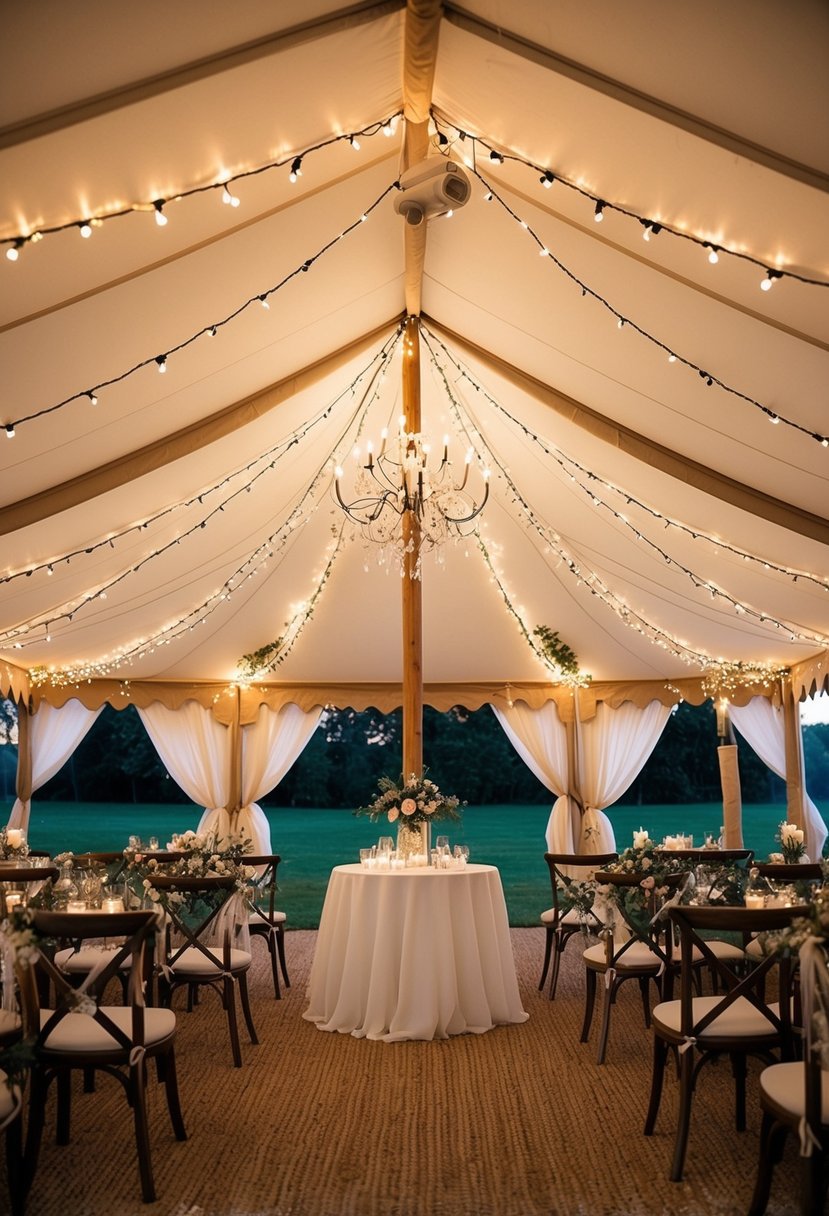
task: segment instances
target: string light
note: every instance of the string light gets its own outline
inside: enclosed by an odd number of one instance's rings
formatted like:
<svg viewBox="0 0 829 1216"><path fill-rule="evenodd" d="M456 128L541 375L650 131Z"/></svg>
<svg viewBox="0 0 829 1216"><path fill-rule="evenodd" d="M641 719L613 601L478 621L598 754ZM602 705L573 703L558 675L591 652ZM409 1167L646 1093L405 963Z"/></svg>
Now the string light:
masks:
<svg viewBox="0 0 829 1216"><path fill-rule="evenodd" d="M596 223L602 222L604 217L604 209L606 205L603 200L598 200L595 205L594 215L594 219Z"/></svg>
<svg viewBox="0 0 829 1216"><path fill-rule="evenodd" d="M20 251L28 244L35 244L47 236L66 231L82 224L97 227L106 222L129 215L154 210L157 223L161 226L167 223L168 216L162 210L169 201L187 199L212 190L221 190L223 201L236 208L240 201L230 190L230 184L282 168L287 163L300 166L303 158L345 140L352 142L353 146L359 146L358 137L371 137L381 132L388 137L394 134L395 122L402 110L388 118L373 122L355 132L340 133L307 148L298 156L294 154L233 174L223 173L219 181L178 189L168 197L161 197L151 202L134 202L114 211L92 216L87 219L78 218L62 223L38 228L26 235L20 234L0 239L0 246L7 245L6 256L10 261L17 261Z"/></svg>
<svg viewBox="0 0 829 1216"><path fill-rule="evenodd" d="M368 411L384 375L384 368L403 332L402 323L360 372L324 409L294 432L244 466L185 501L169 506L151 518L132 525L123 531L91 543L84 549L53 557L44 563L7 574L0 582L9 582L45 570L52 575L54 565L97 550L133 532L140 532L177 510L187 509L254 470L254 474L183 532L118 573L101 586L89 590L79 599L49 608L49 623L60 621L71 623L80 611L97 600L106 599L108 592L141 570L148 564L198 532L243 494L249 493L254 484L277 468L280 459L318 426L325 422L340 403L355 395L364 380L369 383L359 408ZM316 509L323 490L330 458L325 459L299 503L282 526L262 543L216 594L224 601L234 589L228 585L249 570L255 575L284 545L293 533L308 520ZM31 618L0 634L0 645L12 643L17 650L36 644L38 639L28 636L43 624L43 619ZM180 621L141 645L160 644L157 638L196 617L206 608L202 606L191 611ZM91 665L105 665L108 674L117 660L105 659ZM138 657L129 647L128 654Z"/></svg>
<svg viewBox="0 0 829 1216"><path fill-rule="evenodd" d="M713 243L702 237L682 229L673 227L651 216L643 215L617 203L609 202L592 193L580 184L514 153L501 151L502 161L511 161L539 174L539 183L547 189L555 181L596 205L601 202L602 210L612 211L643 224L650 224L650 236L662 231L672 237L689 242L709 251L709 261L713 264L717 263L721 254L744 261L765 271L775 270L773 277L789 278L810 286L829 288L829 280L805 275L792 270L770 267L760 259L740 249ZM457 138L462 140L468 137L451 120L433 107L431 114L437 133L438 145L446 148L452 141L444 128L454 130ZM492 149L492 144L479 135L474 139L485 149ZM594 219L600 219L594 212Z"/></svg>
<svg viewBox="0 0 829 1216"><path fill-rule="evenodd" d="M449 378L436 358L431 341L440 346L458 372L482 392L488 403L495 406L503 416L519 427L526 436L530 437L563 468L565 459L574 467L581 469L577 462L554 452L525 426L519 423L496 401L475 383L429 329L424 327L424 344L436 369L442 380L456 418L465 430L473 429L478 443L488 454L488 458L495 463L508 485L516 502L528 520L568 564L571 570L575 570L572 556L561 544L561 538L545 525L539 530L537 515L521 494L502 462L498 459L470 416L466 414L452 390ZM696 588L708 591L712 598L725 600L738 614L750 616L762 624L768 624L787 633L792 641L829 645L829 638L821 634L794 628L790 625L741 602L718 585L704 578L673 558L660 546L651 541L631 525L626 518L603 502L594 491L582 485L595 506L603 506L666 561L688 577ZM619 597L591 571L591 590L597 594L593 587L600 587L600 598L620 604ZM669 636L635 613L637 624L656 631L663 639ZM626 620L631 611L625 604L625 611L621 615ZM816 584L820 581L814 576L807 576ZM652 511L653 515L661 519L660 512ZM800 572L787 571L796 578ZM573 481L577 480L572 473L566 473ZM704 657L704 652L694 652ZM827 590L826 583L819 583ZM690 650L683 644L682 649Z"/></svg>
<svg viewBox="0 0 829 1216"><path fill-rule="evenodd" d="M716 386L723 391L755 409L767 417L773 413L783 423L792 429L824 446L829 446L829 436L814 431L764 404L741 390L737 389L672 348L629 317L623 314L607 299L581 279L548 249L548 262L581 290L582 296L588 296L615 317L620 326L627 326L650 344L667 355L672 362L677 361L700 376L708 387ZM473 173L515 223L527 233L541 251L546 247L538 235L493 188L477 169L471 169Z"/></svg>
<svg viewBox="0 0 829 1216"><path fill-rule="evenodd" d="M187 348L206 335L215 336L218 329L233 322L252 305L261 303L261 296L271 296L283 288L298 275L307 271L337 244L361 226L390 193L397 188L397 183L391 183L372 204L361 212L360 217L328 241L313 255L264 292L253 295L221 320L207 325L160 355L147 358L120 373L89 388L85 388L54 404L15 419L10 424L12 428L58 411L81 399L88 400L100 390L122 382L149 365L156 363L159 371L166 370L166 362L173 355Z"/></svg>
<svg viewBox="0 0 829 1216"><path fill-rule="evenodd" d="M292 163L289 178L292 183L295 183L302 174L301 164L302 165L302 156L296 156Z"/></svg>
<svg viewBox="0 0 829 1216"><path fill-rule="evenodd" d="M90 223L87 219L78 225L81 237L87 239L91 237L92 233L92 228Z"/></svg>

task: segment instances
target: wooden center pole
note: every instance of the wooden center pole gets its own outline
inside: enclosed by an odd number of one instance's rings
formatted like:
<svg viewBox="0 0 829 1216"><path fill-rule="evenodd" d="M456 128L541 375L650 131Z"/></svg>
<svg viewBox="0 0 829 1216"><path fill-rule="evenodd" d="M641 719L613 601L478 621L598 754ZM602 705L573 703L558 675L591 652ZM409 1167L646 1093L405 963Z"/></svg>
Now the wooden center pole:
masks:
<svg viewBox="0 0 829 1216"><path fill-rule="evenodd" d="M402 518L403 540L407 550L411 541L411 551L404 554L404 576L401 581L403 645L402 662L403 771L404 781L413 773L419 780L423 769L422 585L421 577L414 577L420 554L421 530L419 519L411 512L406 511ZM407 432L418 434L421 427L419 320L410 315L405 326L402 378L403 405Z"/></svg>

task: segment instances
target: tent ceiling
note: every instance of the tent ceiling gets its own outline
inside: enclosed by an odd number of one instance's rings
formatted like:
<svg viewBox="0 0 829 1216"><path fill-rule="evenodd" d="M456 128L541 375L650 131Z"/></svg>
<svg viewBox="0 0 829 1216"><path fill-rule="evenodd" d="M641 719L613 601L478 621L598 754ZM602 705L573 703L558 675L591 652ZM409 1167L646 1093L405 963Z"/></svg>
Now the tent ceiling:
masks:
<svg viewBox="0 0 829 1216"><path fill-rule="evenodd" d="M663 634L711 657L790 664L818 651L829 634L829 590L745 559L732 549L825 579L829 451L800 429L770 420L749 398L817 436L828 432L829 290L787 277L760 292L761 266L724 255L711 267L702 248L664 232L645 243L640 222L611 211L596 225L591 202L560 183L544 191L532 166L547 167L601 199L759 260L827 283L829 22L825 5L743 1L659 13L635 1L621 18L612 3L477 0L443 10L432 98L454 159L471 158L474 136L519 159L495 165L479 142L474 165L498 196L489 202L476 178L468 207L429 224L422 291L424 431L457 433L457 416L425 346L437 351L461 409L485 437L478 450L501 466L481 526L503 586L498 588L473 541L424 562L425 679L434 681L537 680L544 676L503 596L528 625L556 628L596 679L652 679L698 672L630 627L555 553L555 545ZM401 112L406 11L401 4L249 3L236 10L201 3L69 6L44 0L12 11L0 55L5 85L0 133L0 239L146 202L147 211L107 221L85 241L74 227L24 247L16 264L0 258L0 356L4 370L1 423L17 422L15 438L0 447L1 574L55 564L0 585L0 656L24 666L97 662L175 625L178 637L112 672L131 678L231 679L240 656L274 639L317 587L342 518L329 496L331 454L345 457L353 444L366 371L404 312L405 236L392 204L405 128L308 150ZM276 675L285 680L395 681L400 674L399 580L355 542L340 548L312 614ZM235 182L236 209L213 190L166 204L167 227L155 225L151 201L279 160L284 166ZM394 358L362 428L365 439L400 413L399 362ZM718 548L638 509L630 496L727 545ZM112 379L116 382L33 421L19 420ZM552 407L519 373L585 412ZM486 392L475 390L445 358L438 339ZM648 458L649 444L672 454L672 471ZM635 325L681 357L674 365ZM302 177L292 185L287 169L303 153ZM737 392L705 386L698 367ZM684 461L712 477L676 476ZM104 599L82 602L123 573ZM20 649L8 632L31 622ZM728 481L748 488L747 499L724 492ZM608 439L614 426L642 444ZM569 478L576 460L589 493ZM728 594L696 587L688 572ZM164 377L154 359L170 353Z"/></svg>

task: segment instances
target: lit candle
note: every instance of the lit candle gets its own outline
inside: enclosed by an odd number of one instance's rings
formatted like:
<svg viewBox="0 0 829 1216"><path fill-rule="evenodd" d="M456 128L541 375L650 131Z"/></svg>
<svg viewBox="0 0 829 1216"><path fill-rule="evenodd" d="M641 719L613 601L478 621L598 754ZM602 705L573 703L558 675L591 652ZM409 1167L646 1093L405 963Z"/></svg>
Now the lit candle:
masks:
<svg viewBox="0 0 829 1216"><path fill-rule="evenodd" d="M124 905L123 900L119 897L107 897L102 902L102 910L106 913L119 913L124 911Z"/></svg>
<svg viewBox="0 0 829 1216"><path fill-rule="evenodd" d="M79 899L70 899L67 903L67 912L72 913L84 913L87 909L85 900Z"/></svg>
<svg viewBox="0 0 829 1216"><path fill-rule="evenodd" d="M648 831L644 829L640 826L639 830L634 830L633 835L633 848L645 848L649 838Z"/></svg>
<svg viewBox="0 0 829 1216"><path fill-rule="evenodd" d="M748 891L745 896L745 904L746 908L757 909L762 909L765 905L765 898L762 893Z"/></svg>
<svg viewBox="0 0 829 1216"><path fill-rule="evenodd" d="M5 898L6 908L7 913L11 913L14 908L23 904L23 896L21 892L8 892Z"/></svg>
<svg viewBox="0 0 829 1216"><path fill-rule="evenodd" d="M21 829L15 828L7 828L6 837L9 847L16 849L20 848L24 841L24 833Z"/></svg>

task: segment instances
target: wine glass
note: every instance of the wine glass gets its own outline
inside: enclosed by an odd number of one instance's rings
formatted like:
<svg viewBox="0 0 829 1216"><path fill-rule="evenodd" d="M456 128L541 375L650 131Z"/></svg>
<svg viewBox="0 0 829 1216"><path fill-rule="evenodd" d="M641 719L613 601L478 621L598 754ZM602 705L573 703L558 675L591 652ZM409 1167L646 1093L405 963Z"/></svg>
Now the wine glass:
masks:
<svg viewBox="0 0 829 1216"><path fill-rule="evenodd" d="M436 837L436 848L439 854L448 856L450 852L449 845L449 836L441 835Z"/></svg>
<svg viewBox="0 0 829 1216"><path fill-rule="evenodd" d="M381 836L378 841L377 850L378 854L388 854L390 855L394 847L394 839L390 836Z"/></svg>

